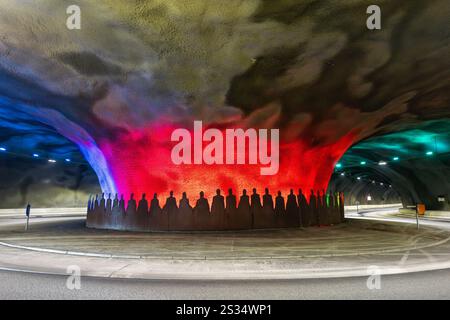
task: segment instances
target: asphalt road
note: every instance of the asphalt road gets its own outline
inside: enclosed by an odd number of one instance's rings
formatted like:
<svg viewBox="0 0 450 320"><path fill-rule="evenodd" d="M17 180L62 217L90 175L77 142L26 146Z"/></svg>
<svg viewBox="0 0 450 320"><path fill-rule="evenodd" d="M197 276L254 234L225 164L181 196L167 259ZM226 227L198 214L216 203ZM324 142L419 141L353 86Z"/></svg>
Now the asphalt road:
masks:
<svg viewBox="0 0 450 320"><path fill-rule="evenodd" d="M66 285L68 277L7 271L0 271L0 299L174 299L450 299L450 269L433 271L384 276L380 278L381 287L377 289L369 289L367 285L368 277L321 279L293 280L217 281L143 280L114 279L82 277L80 290L69 290ZM375 212L366 212L359 216L367 218L384 219L411 223L411 219L399 218L385 218L388 208ZM450 223L426 221L422 224L430 224L444 228L450 228Z"/></svg>
<svg viewBox="0 0 450 320"><path fill-rule="evenodd" d="M450 299L450 269L436 271L384 276L380 280L381 288L369 290L367 286L367 278L340 278L332 279L249 281L204 281L154 280L150 281L118 279L90 278L81 278L81 288L77 290L69 290L66 285L67 277L13 272L0 271L0 299L150 299L353 299Z"/></svg>

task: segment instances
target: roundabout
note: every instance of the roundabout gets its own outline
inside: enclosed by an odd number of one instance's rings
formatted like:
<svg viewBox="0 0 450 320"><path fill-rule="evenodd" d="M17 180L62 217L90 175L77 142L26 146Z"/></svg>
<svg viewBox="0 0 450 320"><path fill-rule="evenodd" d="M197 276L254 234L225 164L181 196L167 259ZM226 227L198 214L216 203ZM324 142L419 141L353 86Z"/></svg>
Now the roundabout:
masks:
<svg viewBox="0 0 450 320"><path fill-rule="evenodd" d="M446 228L423 226L417 231L414 224L374 220L349 219L344 223L336 226L322 227L220 232L162 232L146 233L86 229L84 216L74 216L72 212L69 217L59 216L49 217L44 214L32 221L29 231L24 233L22 219L2 218L0 222L0 265L1 269L65 275L68 266L74 265L79 266L83 275L96 277L146 279L218 279L222 280L255 279L300 279L366 276L374 266L379 274L396 274L450 268L450 231Z"/></svg>

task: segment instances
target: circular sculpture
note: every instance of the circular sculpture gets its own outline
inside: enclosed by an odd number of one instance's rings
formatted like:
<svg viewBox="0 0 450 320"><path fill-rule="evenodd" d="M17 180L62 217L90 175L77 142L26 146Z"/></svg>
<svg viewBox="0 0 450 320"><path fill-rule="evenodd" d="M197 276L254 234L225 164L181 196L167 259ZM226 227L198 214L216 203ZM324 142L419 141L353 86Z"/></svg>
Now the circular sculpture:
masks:
<svg viewBox="0 0 450 320"><path fill-rule="evenodd" d="M344 193L311 192L308 200L300 189L296 195L291 188L286 201L279 190L274 200L267 187L262 198L254 188L250 197L244 189L238 201L230 188L225 198L218 188L211 204L201 191L194 207L191 206L185 192L178 203L172 191L162 207L156 193L149 204L145 193L137 203L132 193L126 204L123 195L119 198L117 193L113 200L110 193L107 199L103 193L99 199L98 195L89 198L86 226L92 228L148 232L153 231L211 231L303 227L340 224L344 221Z"/></svg>

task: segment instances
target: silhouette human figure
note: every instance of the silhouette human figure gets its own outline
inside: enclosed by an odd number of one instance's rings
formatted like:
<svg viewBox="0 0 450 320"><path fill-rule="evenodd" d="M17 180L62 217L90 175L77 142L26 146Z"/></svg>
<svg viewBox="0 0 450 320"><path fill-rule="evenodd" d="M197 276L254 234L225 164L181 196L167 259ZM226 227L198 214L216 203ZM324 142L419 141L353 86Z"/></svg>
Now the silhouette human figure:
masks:
<svg viewBox="0 0 450 320"><path fill-rule="evenodd" d="M243 189L243 193L240 199L239 203L238 208L246 208L250 209L250 200L248 195L246 189Z"/></svg>
<svg viewBox="0 0 450 320"><path fill-rule="evenodd" d="M97 210L99 207L99 199L98 194L95 195L94 206L94 210Z"/></svg>
<svg viewBox="0 0 450 320"><path fill-rule="evenodd" d="M194 210L194 219L196 224L199 229L201 229L205 230L209 228L210 224L210 209L208 200L205 198L204 193L202 190L199 194L199 198L196 202L196 204Z"/></svg>
<svg viewBox="0 0 450 320"><path fill-rule="evenodd" d="M109 215L111 213L112 209L112 204L111 193L108 194L108 199L106 201L106 211Z"/></svg>
<svg viewBox="0 0 450 320"><path fill-rule="evenodd" d="M238 224L239 228L243 228L247 229L252 227L252 221L250 205L250 199L247 193L246 189L243 189L243 192L238 205Z"/></svg>
<svg viewBox="0 0 450 320"><path fill-rule="evenodd" d="M318 205L316 195L314 194L314 190L311 189L309 204L310 220L310 224L313 225L318 225Z"/></svg>
<svg viewBox="0 0 450 320"><path fill-rule="evenodd" d="M310 226L309 225L309 219L308 206L306 198L302 191L303 190L299 188L297 197L299 208L300 222L301 226L306 227Z"/></svg>
<svg viewBox="0 0 450 320"><path fill-rule="evenodd" d="M121 212L125 212L125 203L124 196L122 193L121 196L119 203L119 207L121 211Z"/></svg>
<svg viewBox="0 0 450 320"><path fill-rule="evenodd" d="M299 225L299 220L298 209L297 198L295 194L294 193L293 189L290 189L290 193L287 198L286 207L286 211L287 217L289 224L289 226L293 226L298 227Z"/></svg>
<svg viewBox="0 0 450 320"><path fill-rule="evenodd" d="M145 216L148 212L148 201L146 199L146 194L144 193L143 192L141 200L139 201L138 208L137 210L139 214L144 214Z"/></svg>
<svg viewBox="0 0 450 320"><path fill-rule="evenodd" d="M179 202L179 210L188 208L191 209L193 208L190 206L189 199L188 200L186 192L183 192L182 195L182 197Z"/></svg>
<svg viewBox="0 0 450 320"><path fill-rule="evenodd" d="M258 194L256 188L253 188L253 194L251 196L251 207L254 208L262 208L260 195Z"/></svg>
<svg viewBox="0 0 450 320"><path fill-rule="evenodd" d="M118 195L116 192L113 202L113 208L115 208L119 206L119 202Z"/></svg>
<svg viewBox="0 0 450 320"><path fill-rule="evenodd" d="M226 219L225 217L227 228L230 229L234 229L239 228L239 218L237 214L237 199L235 195L233 193L231 188L229 189L228 190L228 194L226 197L226 211L225 209Z"/></svg>
<svg viewBox="0 0 450 320"><path fill-rule="evenodd" d="M102 195L100 202L100 205L99 205L103 213L104 210L105 212L106 206L105 194L103 192Z"/></svg>
<svg viewBox="0 0 450 320"><path fill-rule="evenodd" d="M151 200L150 207L150 214L153 215L159 213L159 212L161 209L159 202L159 199L157 197L157 193L154 193L153 199Z"/></svg>
<svg viewBox="0 0 450 320"><path fill-rule="evenodd" d="M221 193L220 189L218 189L216 190L216 194L213 198L213 200L211 208L211 213L222 213L225 209L225 205L224 196L221 195Z"/></svg>
<svg viewBox="0 0 450 320"><path fill-rule="evenodd" d="M175 197L173 196L174 192L170 190L170 194L169 196L166 200L166 202L164 206L163 211L167 216L168 222L168 227L170 230L170 226L175 224L176 216L178 210Z"/></svg>
<svg viewBox="0 0 450 320"><path fill-rule="evenodd" d="M277 215L280 214L284 214L285 212L285 205L284 198L281 194L281 191L278 191L277 196L275 200L275 212Z"/></svg>
<svg viewBox="0 0 450 320"><path fill-rule="evenodd" d="M276 222L276 217L274 213L274 203L272 195L269 193L269 189L265 187L265 191L263 196L262 197L263 204L262 205L262 215L260 219L256 218L255 219L255 224L257 228L261 228L274 227L274 226Z"/></svg>
<svg viewBox="0 0 450 320"><path fill-rule="evenodd" d="M271 208L269 209L273 210L274 206L272 195L270 195L269 190L268 188L265 188L265 194L263 196L263 208Z"/></svg>
<svg viewBox="0 0 450 320"><path fill-rule="evenodd" d="M172 191L170 191L170 195L169 196L166 200L166 203L164 207L166 209L174 209L172 208L176 207L176 200L174 196L173 195L174 192Z"/></svg>
<svg viewBox="0 0 450 320"><path fill-rule="evenodd" d="M182 192L182 197L179 202L179 208L177 212L176 219L173 226L171 221L171 229L175 228L178 230L191 230L195 228L195 224L194 219L193 210L189 202L186 192Z"/></svg>
<svg viewBox="0 0 450 320"><path fill-rule="evenodd" d="M251 211L252 227L256 226L255 225L255 221L256 217L260 217L262 213L262 208L260 195L258 194L256 188L253 188L253 193L251 196Z"/></svg>
<svg viewBox="0 0 450 320"><path fill-rule="evenodd" d="M130 198L127 205L127 214L131 214L136 212L136 205L137 207L136 200L134 198L134 193L131 193L130 196Z"/></svg>
<svg viewBox="0 0 450 320"><path fill-rule="evenodd" d="M228 194L226 198L226 210L227 214L231 214L232 213L236 210L237 202L236 196L232 194L232 190L231 187L228 191Z"/></svg>
<svg viewBox="0 0 450 320"><path fill-rule="evenodd" d="M204 197L204 193L202 190L199 194L199 199L197 200L195 208L201 211L202 212L207 212L209 215L209 204L208 200Z"/></svg>
<svg viewBox="0 0 450 320"><path fill-rule="evenodd" d="M220 189L216 189L216 194L213 198L212 204L211 207L211 221L210 219L211 225L209 226L215 229L225 229L226 227L225 206L225 199L223 195L221 195L221 193Z"/></svg>

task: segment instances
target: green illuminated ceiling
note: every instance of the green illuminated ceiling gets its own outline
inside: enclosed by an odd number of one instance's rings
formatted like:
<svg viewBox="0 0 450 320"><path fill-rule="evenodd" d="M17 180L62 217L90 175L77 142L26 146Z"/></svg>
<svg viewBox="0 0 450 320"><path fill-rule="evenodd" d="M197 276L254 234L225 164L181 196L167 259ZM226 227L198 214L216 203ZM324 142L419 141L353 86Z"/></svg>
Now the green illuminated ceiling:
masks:
<svg viewBox="0 0 450 320"><path fill-rule="evenodd" d="M361 166L361 162L366 162L366 165L377 164L381 161L385 161L388 163L394 161L400 161L410 159L420 159L432 156L434 157L442 154L446 154L450 152L450 119L437 120L426 122L412 129L391 133L367 139L355 145L347 151L340 161L341 167L340 169L344 170L350 167ZM399 160L394 160L397 156ZM434 153L431 156L430 152Z"/></svg>

